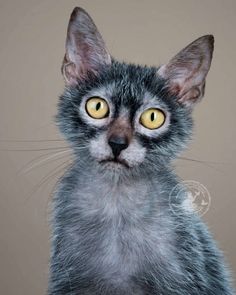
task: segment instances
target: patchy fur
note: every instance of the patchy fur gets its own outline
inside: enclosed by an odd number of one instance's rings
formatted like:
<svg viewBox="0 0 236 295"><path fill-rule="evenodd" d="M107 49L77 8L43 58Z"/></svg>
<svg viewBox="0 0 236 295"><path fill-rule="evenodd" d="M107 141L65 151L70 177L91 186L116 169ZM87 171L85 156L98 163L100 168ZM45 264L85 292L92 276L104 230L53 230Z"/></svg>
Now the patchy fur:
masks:
<svg viewBox="0 0 236 295"><path fill-rule="evenodd" d="M203 295L233 295L223 258L207 228L194 211L186 208L186 195L183 187L183 195L176 199L178 211L173 214L169 204L169 196L173 188L180 183L172 168L172 161L185 147L191 136L192 128L191 108L179 101L179 97L169 90L168 86L170 81L163 76L158 75L158 68L122 63L112 59L111 63L101 62L102 55L107 62L107 50L98 47L104 45L93 24L89 24L90 31L86 32L86 22L91 20L83 10L77 9L73 14L69 27L79 29L82 21L82 32L76 40L82 45L89 40L96 43L91 52L91 59L85 61L90 52L80 52L83 48L78 46L76 51L70 46L70 55L75 52L80 56L74 62L78 72L82 58L83 79L78 73L75 81L75 72L68 79L69 83L60 99L57 120L59 128L72 147L75 157L72 167L68 170L59 183L53 200L51 268L48 295ZM109 135L115 124L115 132L128 128L130 133L129 146L121 152L119 158L127 163L110 161L113 156L108 143ZM161 108L166 115L165 124L158 130L149 130L140 125L139 118L143 110L153 107ZM89 117L85 110L86 100L92 96L99 96L107 101L110 111L108 117L98 120ZM95 54L99 55L100 66L91 64ZM69 36L73 39L73 31L69 31Z"/></svg>

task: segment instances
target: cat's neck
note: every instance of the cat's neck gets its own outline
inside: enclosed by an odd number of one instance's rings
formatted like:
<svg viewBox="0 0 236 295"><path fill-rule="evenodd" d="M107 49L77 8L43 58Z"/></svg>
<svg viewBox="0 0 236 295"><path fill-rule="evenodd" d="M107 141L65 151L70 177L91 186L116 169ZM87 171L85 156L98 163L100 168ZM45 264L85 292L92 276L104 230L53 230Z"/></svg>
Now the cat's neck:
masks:
<svg viewBox="0 0 236 295"><path fill-rule="evenodd" d="M135 167L130 168L124 167L117 165L117 167L111 167L104 165L99 164L93 161L83 162L79 161L75 163L76 170L80 172L76 175L83 175L84 179L90 179L93 183L96 179L98 183L107 183L111 186L118 189L122 187L144 183L157 182L161 183L167 179L171 178L175 178L175 174L172 167L171 163L165 163L165 165L156 166L151 168L146 166L145 167L139 166L137 170Z"/></svg>
<svg viewBox="0 0 236 295"><path fill-rule="evenodd" d="M154 174L149 176L144 174L143 177L133 174L126 177L122 176L119 174L104 173L98 169L87 164L83 169L80 168L77 173L78 183L76 190L76 200L78 196L79 201L78 203L82 210L79 210L88 217L89 216L102 215L111 218L122 216L129 218L131 213L133 218L140 220L147 215L150 215L150 211L157 209L161 206L168 206L168 200L169 186L164 179L171 179L171 174L167 177L164 175L169 172L163 170L161 175Z"/></svg>

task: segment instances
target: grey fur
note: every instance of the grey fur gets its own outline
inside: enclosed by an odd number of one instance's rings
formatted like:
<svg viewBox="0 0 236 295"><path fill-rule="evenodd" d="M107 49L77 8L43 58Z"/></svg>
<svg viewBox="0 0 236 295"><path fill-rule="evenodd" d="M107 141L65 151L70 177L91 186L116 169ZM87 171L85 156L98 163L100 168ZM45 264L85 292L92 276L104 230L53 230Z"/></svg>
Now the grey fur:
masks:
<svg viewBox="0 0 236 295"><path fill-rule="evenodd" d="M186 145L191 136L192 124L191 109L186 102L186 92L184 103L180 103L178 94L170 92L168 88L170 81L157 74L160 69L137 66L112 60L111 64L101 64L99 70L95 73L93 68L83 80L78 77L77 85L69 85L60 99L57 120L60 129L70 144L74 152L74 163L59 182L53 201L51 268L48 295L55 295L204 295L234 295L222 256L206 227L194 211L186 209L186 194L178 198L178 212L174 214L169 205L169 195L173 188L180 183L172 168L172 162ZM114 123L122 117L132 128L132 139L128 148L122 151L121 155L129 167L119 163L110 162L100 163L113 155L106 139ZM84 102L92 94L101 96L101 88L103 97L109 102L110 110L109 117L97 123L86 116L84 109ZM148 106L160 107L168 116L163 129L151 131L142 128L137 117ZM76 9L79 14L86 12ZM203 42L210 42L208 38Z"/></svg>

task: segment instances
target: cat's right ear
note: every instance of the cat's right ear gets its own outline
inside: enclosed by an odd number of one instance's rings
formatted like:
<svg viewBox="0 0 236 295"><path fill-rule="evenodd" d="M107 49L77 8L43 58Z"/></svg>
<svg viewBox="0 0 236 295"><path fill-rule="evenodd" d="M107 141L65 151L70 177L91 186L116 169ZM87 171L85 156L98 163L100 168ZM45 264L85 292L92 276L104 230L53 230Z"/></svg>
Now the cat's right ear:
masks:
<svg viewBox="0 0 236 295"><path fill-rule="evenodd" d="M104 42L101 35L93 21L86 11L81 8L77 7L72 12L68 26L66 42L66 51L62 66L62 72L67 86L73 86L77 84L81 80L85 78L90 71L95 74L98 73L100 68L105 65L111 63L111 59L110 55L107 50Z"/></svg>

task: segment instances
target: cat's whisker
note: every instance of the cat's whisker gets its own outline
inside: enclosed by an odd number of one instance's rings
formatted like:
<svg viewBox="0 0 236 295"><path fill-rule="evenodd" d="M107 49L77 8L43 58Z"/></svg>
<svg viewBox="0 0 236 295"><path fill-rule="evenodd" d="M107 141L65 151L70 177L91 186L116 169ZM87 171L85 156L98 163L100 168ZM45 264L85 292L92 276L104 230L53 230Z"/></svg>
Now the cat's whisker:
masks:
<svg viewBox="0 0 236 295"><path fill-rule="evenodd" d="M208 161L202 160L190 158L184 157L178 157L178 159L183 160L196 162L206 164L227 164L222 162Z"/></svg>
<svg viewBox="0 0 236 295"><path fill-rule="evenodd" d="M31 140L26 139L24 140L5 139L0 139L0 142L11 143L25 143L25 142L29 143L33 142L31 143L48 142L65 142L65 140L61 139L47 139Z"/></svg>
<svg viewBox="0 0 236 295"><path fill-rule="evenodd" d="M47 175L43 177L40 181L34 188L26 199L25 202L27 202L33 195L35 193L45 184L51 180L56 176L58 175L68 167L71 165L71 162L68 163L68 160L61 163L57 166L57 167L50 171Z"/></svg>
<svg viewBox="0 0 236 295"><path fill-rule="evenodd" d="M49 162L57 160L64 158L65 155L62 156L64 157L56 158L56 157L60 156L60 155L68 153L72 153L72 151L70 147L69 147L62 151L60 151L55 153L54 151L43 155L41 155L33 159L24 165L17 173L17 175L21 175L22 174L27 173L33 169L34 168L41 166L42 164L46 164ZM76 150L79 151L85 149L87 149L87 146L84 145L84 146L77 147ZM57 159L54 159L55 158ZM40 161L37 161L38 160Z"/></svg>
<svg viewBox="0 0 236 295"><path fill-rule="evenodd" d="M61 150L66 148L69 146L65 146L63 147L51 147L47 148L31 149L0 149L0 151L15 152L15 151L18 152L35 151L37 151L35 152L40 151L55 150Z"/></svg>
<svg viewBox="0 0 236 295"><path fill-rule="evenodd" d="M17 171L17 175L21 175L25 169L27 169L30 165L35 163L36 162L38 161L36 160L45 159L43 158L47 157L51 155L54 155L61 152L61 151L55 153L53 150L52 152L51 152L44 154L43 154L39 156L35 157L31 160L25 164Z"/></svg>
<svg viewBox="0 0 236 295"><path fill-rule="evenodd" d="M205 161L194 159L183 157L178 157L179 160L181 160L193 162L200 164L212 169L217 171L221 172L223 171L219 169L214 166L213 167L213 163L215 165L223 164L225 163L215 162L209 161Z"/></svg>
<svg viewBox="0 0 236 295"><path fill-rule="evenodd" d="M41 166L42 164L46 164L52 161L53 160L58 160L65 157L64 153L65 154L71 152L71 150L64 150L66 151L62 151L55 153L54 154L43 159L42 160L35 163L28 167L27 167L20 172L23 173L27 173L33 169L34 168ZM63 157L57 158L59 155L63 155Z"/></svg>

